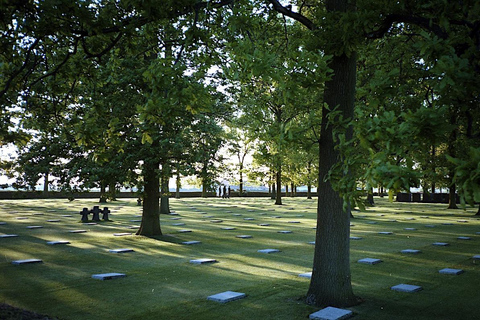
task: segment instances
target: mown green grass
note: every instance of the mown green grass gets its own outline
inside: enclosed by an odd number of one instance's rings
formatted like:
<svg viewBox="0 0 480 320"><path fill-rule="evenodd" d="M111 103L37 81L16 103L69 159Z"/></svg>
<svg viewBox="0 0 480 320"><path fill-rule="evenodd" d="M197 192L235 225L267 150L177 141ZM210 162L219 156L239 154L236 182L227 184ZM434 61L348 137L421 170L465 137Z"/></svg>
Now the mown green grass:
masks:
<svg viewBox="0 0 480 320"><path fill-rule="evenodd" d="M141 209L135 199L115 201L107 205L112 211L111 222L103 222L90 226L81 224L79 210L98 204L93 200L28 200L0 201L0 221L7 223L0 226L0 233L19 234L17 238L0 239L0 301L18 307L66 319L304 319L319 309L303 303L310 281L297 276L301 273L311 271L314 246L307 243L315 239L316 201L296 198L286 198L283 206L274 206L268 198L234 198L229 200L217 199L171 199L171 206L181 220L172 220L175 216L161 215L163 236L157 239L135 236L115 237L113 233L136 232L126 227L140 224L129 220L140 219ZM364 212L354 212L356 218L352 220L351 234L363 239L351 241L351 267L354 292L365 302L349 309L355 312L355 319L479 319L478 307L480 303L480 268L472 256L480 254L480 220L474 216L475 210L448 210L441 204L391 203L383 199L376 199L377 205ZM208 301L207 296L228 290L247 293L247 298L225 304ZM420 285L424 291L411 294L391 291L390 287L401 283ZM93 273L126 272L127 278L105 281L91 279ZM16 266L11 264L14 259L42 258L42 264ZM437 271L446 267L463 269L466 273L456 276L442 275ZM219 263L205 265L195 265L188 262L197 258L215 258ZM355 261L365 257L382 259L382 263L373 266L360 264ZM114 254L107 251L116 248L132 248L134 253ZM51 246L45 243L54 240L68 240L72 244ZM420 249L422 253L410 256L399 252L404 249ZM263 254L256 250L269 248L280 249L281 253ZM202 244L187 246L180 242L198 239ZM434 247L432 242L449 242L449 247ZM74 229L86 229L87 233L75 234L67 232ZM252 235L253 239L237 239L240 234ZM42 229L25 229L31 225L42 225ZM470 236L472 240L458 240L457 236ZM279 234L279 230L292 230L292 234ZM379 235L379 231L391 231L393 235ZM220 228L229 226L237 229L228 231ZM191 233L178 233L182 229L190 229ZM222 219L223 223L212 223L213 219ZM59 217L60 222L46 222ZM181 221L185 226L173 226ZM262 222L271 226L258 226ZM404 228L417 228L410 232ZM67 213L73 217L61 217Z"/></svg>

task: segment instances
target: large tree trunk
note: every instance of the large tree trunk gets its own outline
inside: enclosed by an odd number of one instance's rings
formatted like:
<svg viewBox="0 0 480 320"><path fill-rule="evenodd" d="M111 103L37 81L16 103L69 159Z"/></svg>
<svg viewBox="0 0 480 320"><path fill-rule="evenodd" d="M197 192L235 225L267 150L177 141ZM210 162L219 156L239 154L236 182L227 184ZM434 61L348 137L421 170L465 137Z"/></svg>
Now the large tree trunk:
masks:
<svg viewBox="0 0 480 320"><path fill-rule="evenodd" d="M106 183L102 181L101 183L100 181L100 196L99 203L105 203L107 202L106 187Z"/></svg>
<svg viewBox="0 0 480 320"><path fill-rule="evenodd" d="M276 192L275 205L282 205L281 185L281 168L280 166L277 170L276 175Z"/></svg>
<svg viewBox="0 0 480 320"><path fill-rule="evenodd" d="M357 299L353 293L351 282L351 276L349 254L350 218L350 207L346 213L343 209L343 200L337 192L333 190L329 181L324 182L324 178L332 166L339 161L339 155L334 145L331 125L327 126L328 109L323 107L320 143L320 150L318 194L317 222L314 260L311 280L306 300L310 304L318 306L326 306L345 307L357 304ZM356 57L353 52L350 56L334 56L330 66L333 70L334 74L333 78L325 84L324 100L331 109L338 106L345 120L352 117L354 104L356 71ZM326 7L330 11L335 10L347 11L347 0L329 0Z"/></svg>
<svg viewBox="0 0 480 320"><path fill-rule="evenodd" d="M276 186L275 181L273 184L272 182L271 189L271 200L277 199L276 198Z"/></svg>
<svg viewBox="0 0 480 320"><path fill-rule="evenodd" d="M111 182L109 185L109 190L110 198L112 201L116 201L116 184L115 182Z"/></svg>
<svg viewBox="0 0 480 320"><path fill-rule="evenodd" d="M452 181L450 186L449 189L449 200L448 209L458 209L458 207L456 201L456 184ZM450 173L453 177L454 172Z"/></svg>
<svg viewBox="0 0 480 320"><path fill-rule="evenodd" d="M44 180L43 193L44 195L48 195L49 187L49 172L47 172L49 171L45 172L44 176Z"/></svg>
<svg viewBox="0 0 480 320"><path fill-rule="evenodd" d="M144 182L143 210L141 226L137 232L136 235L153 236L162 235L159 217L159 187L160 185L158 173L159 163L145 161L143 172Z"/></svg>

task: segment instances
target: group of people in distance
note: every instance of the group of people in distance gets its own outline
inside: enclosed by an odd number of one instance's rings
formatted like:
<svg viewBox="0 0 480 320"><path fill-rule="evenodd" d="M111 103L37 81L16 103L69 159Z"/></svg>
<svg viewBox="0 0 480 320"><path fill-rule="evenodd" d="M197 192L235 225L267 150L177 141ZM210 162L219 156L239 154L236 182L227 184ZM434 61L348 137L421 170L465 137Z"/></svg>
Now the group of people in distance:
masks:
<svg viewBox="0 0 480 320"><path fill-rule="evenodd" d="M224 199L226 199L230 198L231 189L229 185L227 189L227 186L225 185L223 185L223 188L220 184L218 191L218 195ZM223 190L223 194L222 191L222 189Z"/></svg>

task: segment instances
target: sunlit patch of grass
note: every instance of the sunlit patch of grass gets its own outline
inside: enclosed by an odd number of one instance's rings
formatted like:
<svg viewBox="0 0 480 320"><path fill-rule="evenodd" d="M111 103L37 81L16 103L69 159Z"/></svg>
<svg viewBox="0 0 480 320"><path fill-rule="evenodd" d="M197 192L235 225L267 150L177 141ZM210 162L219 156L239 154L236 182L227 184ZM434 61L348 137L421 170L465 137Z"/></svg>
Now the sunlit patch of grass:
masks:
<svg viewBox="0 0 480 320"><path fill-rule="evenodd" d="M65 200L28 200L0 201L0 227L0 233L19 234L17 238L0 239L0 301L42 313L67 319L255 319L304 319L318 308L306 305L303 300L310 282L297 274L311 271L314 248L308 241L315 241L316 201L286 197L283 206L275 206L269 198L196 199L171 199L171 207L179 216L165 215L160 216L163 236L152 238L137 236L128 226L140 224L130 220L140 220L141 210L134 199L123 199L103 205L110 208L112 221L89 225L81 224L79 211L99 204L95 199L81 199L70 203ZM474 216L475 210L446 210L443 204L390 203L383 199L376 199L377 205L364 212L355 212L350 235L363 237L350 243L353 291L366 301L353 309L357 319L473 319L479 303L478 288L480 277L479 263L472 260L472 256L479 254L480 220ZM247 298L223 305L206 300L207 296L227 290L245 292ZM400 283L421 285L425 290L414 294L394 292L389 288ZM126 278L108 281L93 280L91 274L117 272L128 274ZM14 266L12 260L38 258L43 260L43 264ZM441 275L437 271L446 267L464 269L465 273L458 276ZM219 262L207 265L193 265L188 261L198 258L214 258ZM356 263L365 257L382 259L382 263L373 266ZM136 252L117 254L108 252L120 248L130 248ZM400 253L404 248L421 250L420 254L410 255ZM71 244L50 246L46 241L67 240ZM258 253L259 249L280 249L279 253ZM433 242L448 242L448 247L434 247ZM201 240L201 244L183 245L183 241ZM243 234L253 235L252 239L240 239L235 236ZM31 225L42 225L43 229L26 229ZM472 240L457 240L458 236L470 236ZM112 234L125 232L133 234L117 237ZM76 229L85 229L86 233L69 233ZM279 234L279 230L292 230L292 234ZM380 231L390 231L393 235L380 235ZM62 219L55 223L48 223L48 219ZM178 233L182 229L190 229L191 233ZM235 230L222 230L222 227L235 227ZM186 223L178 227L174 223Z"/></svg>

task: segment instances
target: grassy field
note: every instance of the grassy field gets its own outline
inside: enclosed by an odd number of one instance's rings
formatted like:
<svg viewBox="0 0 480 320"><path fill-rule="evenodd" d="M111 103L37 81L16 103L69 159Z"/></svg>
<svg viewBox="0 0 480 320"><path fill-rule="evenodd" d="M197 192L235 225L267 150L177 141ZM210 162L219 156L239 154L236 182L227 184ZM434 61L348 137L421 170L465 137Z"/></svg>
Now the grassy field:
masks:
<svg viewBox="0 0 480 320"><path fill-rule="evenodd" d="M274 206L268 198L198 199L171 199L171 206L177 215L161 215L161 223L164 236L158 239L134 236L135 230L128 227L139 225L141 210L134 199L122 199L108 204L113 221L87 225L81 224L79 210L98 204L93 200L28 200L0 201L0 234L18 234L13 238L0 238L0 302L62 319L303 319L319 309L302 303L310 281L297 275L311 271L315 236L316 200L284 198L285 206ZM364 212L355 212L350 235L363 238L351 241L351 267L354 292L366 301L352 309L356 319L480 319L480 261L471 258L480 254L480 218L473 216L477 209L447 210L444 204L391 203L386 200L376 198L376 206ZM247 298L224 304L208 301L206 297L227 290L247 293ZM393 292L390 287L402 283L422 286L423 290L416 293ZM106 281L92 279L93 273L124 272L128 277ZM32 258L42 259L42 264L12 265L11 261ZM461 275L442 275L438 271L444 268L464 269ZM202 265L191 264L190 259L213 258L217 263ZM356 263L361 258L378 258L384 262L374 265ZM118 254L108 252L120 248L130 248L135 252ZM265 254L256 251L267 248L280 249L279 253ZM48 245L47 241L68 240L68 245ZM401 254L403 249L419 249L420 254ZM181 242L199 240L202 244L186 245ZM433 242L447 242L449 246L432 246ZM239 239L236 235L252 235L251 239ZM84 229L86 233L70 233L77 229ZM467 236L472 240L459 240L458 236ZM115 233L133 233L125 236L114 236ZM43 226L37 229L28 229L27 226ZM277 233L283 230L293 231L288 234ZM378 232L393 232L389 236ZM181 234L181 229L192 230ZM222 230L232 226L235 230ZM60 219L57 223L47 220Z"/></svg>

